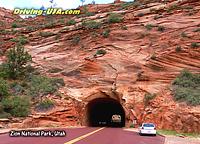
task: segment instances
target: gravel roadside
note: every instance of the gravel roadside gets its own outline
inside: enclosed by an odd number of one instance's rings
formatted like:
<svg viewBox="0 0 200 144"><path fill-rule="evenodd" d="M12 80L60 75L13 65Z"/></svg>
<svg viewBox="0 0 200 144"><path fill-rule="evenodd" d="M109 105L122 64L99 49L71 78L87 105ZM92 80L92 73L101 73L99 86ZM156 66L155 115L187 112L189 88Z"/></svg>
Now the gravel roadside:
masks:
<svg viewBox="0 0 200 144"><path fill-rule="evenodd" d="M173 136L165 136L165 144L200 144L200 138L187 138L189 137L184 138Z"/></svg>

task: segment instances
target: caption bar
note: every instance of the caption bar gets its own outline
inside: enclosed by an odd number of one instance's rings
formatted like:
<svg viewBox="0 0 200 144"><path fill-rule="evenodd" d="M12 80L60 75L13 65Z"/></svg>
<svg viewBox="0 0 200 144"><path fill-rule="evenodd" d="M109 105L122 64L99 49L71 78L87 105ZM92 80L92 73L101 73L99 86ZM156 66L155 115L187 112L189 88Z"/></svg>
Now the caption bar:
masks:
<svg viewBox="0 0 200 144"><path fill-rule="evenodd" d="M13 14L18 15L18 14L21 15L39 15L37 16L42 15L77 15L81 13L81 11L76 9L72 10L73 9L65 10L61 9L63 8L48 8L47 10L35 9L31 8L33 9L23 9L15 8L13 12Z"/></svg>
<svg viewBox="0 0 200 144"><path fill-rule="evenodd" d="M9 136L12 137L65 137L66 135L66 133L63 129L62 131L58 130L53 131L47 130L49 131L41 130L35 131L29 130L25 130L17 131L13 130L9 132Z"/></svg>

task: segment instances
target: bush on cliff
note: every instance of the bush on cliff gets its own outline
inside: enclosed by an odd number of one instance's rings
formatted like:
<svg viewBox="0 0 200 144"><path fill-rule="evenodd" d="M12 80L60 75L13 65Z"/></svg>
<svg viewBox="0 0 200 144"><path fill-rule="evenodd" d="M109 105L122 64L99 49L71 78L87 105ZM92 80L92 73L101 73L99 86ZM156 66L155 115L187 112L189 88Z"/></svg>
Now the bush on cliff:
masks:
<svg viewBox="0 0 200 144"><path fill-rule="evenodd" d="M2 113L4 109L3 110L3 106L1 102L0 105L0 113Z"/></svg>
<svg viewBox="0 0 200 144"><path fill-rule="evenodd" d="M72 19L68 21L67 20L67 25L75 25L76 23L76 21Z"/></svg>
<svg viewBox="0 0 200 144"><path fill-rule="evenodd" d="M108 18L108 23L117 23L122 22L123 18L121 14L113 13L111 13Z"/></svg>
<svg viewBox="0 0 200 144"><path fill-rule="evenodd" d="M4 98L8 96L9 94L9 87L7 81L6 81L1 78L0 79L0 101Z"/></svg>
<svg viewBox="0 0 200 144"><path fill-rule="evenodd" d="M7 61L4 65L3 69L7 74L9 78L15 79L20 78L25 75L27 68L28 63L32 61L32 58L30 54L29 56L29 53L25 51L24 47L20 45L17 45L16 47L9 50L7 56Z"/></svg>
<svg viewBox="0 0 200 144"><path fill-rule="evenodd" d="M30 103L29 98L22 96L24 97L20 96L12 96L7 98L6 98L2 100L2 104L4 108L4 111L11 114L13 116L20 117L24 117L28 115L30 111Z"/></svg>
<svg viewBox="0 0 200 144"><path fill-rule="evenodd" d="M183 70L172 83L174 96L175 100L180 101L184 101L191 105L200 105L200 74L193 74L190 72L186 70Z"/></svg>
<svg viewBox="0 0 200 144"><path fill-rule="evenodd" d="M20 26L16 23L12 23L11 27L12 25L12 28L19 28Z"/></svg>
<svg viewBox="0 0 200 144"><path fill-rule="evenodd" d="M46 99L42 101L36 106L35 110L36 109L38 111L46 111L53 108L54 106L54 102L53 101L49 99Z"/></svg>
<svg viewBox="0 0 200 144"><path fill-rule="evenodd" d="M92 20L88 21L84 21L82 24L83 27L87 29L99 29L100 28L102 24L99 22Z"/></svg>
<svg viewBox="0 0 200 144"><path fill-rule="evenodd" d="M149 105L150 101L154 99L156 96L156 94L146 93L144 97L144 102L145 106Z"/></svg>
<svg viewBox="0 0 200 144"><path fill-rule="evenodd" d="M52 94L56 92L57 91L59 87L64 86L65 84L63 80L64 79L54 79L43 76L32 76L30 79L29 87L28 91L28 95L32 96L33 98L43 96L48 94Z"/></svg>
<svg viewBox="0 0 200 144"><path fill-rule="evenodd" d="M27 44L29 41L28 42L27 37L23 36L19 36L19 37L11 39L10 41L23 45Z"/></svg>
<svg viewBox="0 0 200 144"><path fill-rule="evenodd" d="M31 62L32 58L24 49L25 48L21 45L17 45L16 47L9 50L7 56L6 62L0 65L0 118L8 118L12 116L17 117L24 117L28 115L30 111L30 100L36 100L31 98L37 98L37 100L33 102L38 102L39 98L48 94L52 94L58 90L58 88L65 85L64 80L60 78L49 78L45 76L42 76L38 74L36 69L29 65L29 62ZM46 107L52 105L48 101L44 102L43 106Z"/></svg>

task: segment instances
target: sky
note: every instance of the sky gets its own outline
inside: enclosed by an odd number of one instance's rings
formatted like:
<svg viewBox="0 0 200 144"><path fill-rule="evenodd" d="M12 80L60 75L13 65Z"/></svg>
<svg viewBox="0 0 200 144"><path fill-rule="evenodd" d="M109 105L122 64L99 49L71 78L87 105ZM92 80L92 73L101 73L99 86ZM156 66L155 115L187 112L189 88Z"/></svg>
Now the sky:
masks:
<svg viewBox="0 0 200 144"><path fill-rule="evenodd" d="M50 7L52 5L49 1L51 0L0 0L0 7L4 7L8 9L13 9L17 7L18 8L41 8L41 6L48 7ZM76 8L80 5L82 5L82 4L80 0L54 0L54 4L55 3L58 5L55 7L60 7L64 9L71 9ZM111 3L115 1L113 0L95 0L96 3L100 4ZM85 4L91 3L94 0L85 0ZM134 1L132 0L122 0L125 1Z"/></svg>

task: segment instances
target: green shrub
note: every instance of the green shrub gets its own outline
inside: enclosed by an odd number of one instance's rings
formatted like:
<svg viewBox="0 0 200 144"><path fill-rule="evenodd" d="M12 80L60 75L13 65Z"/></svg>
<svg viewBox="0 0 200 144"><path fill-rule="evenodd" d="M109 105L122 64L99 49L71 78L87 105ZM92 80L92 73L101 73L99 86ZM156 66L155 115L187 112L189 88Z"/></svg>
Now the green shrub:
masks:
<svg viewBox="0 0 200 144"><path fill-rule="evenodd" d="M180 74L181 75L178 75L176 79L173 81L173 85L177 85L183 87L195 87L193 88L197 87L200 82L200 75L198 74L193 74L187 70L183 70Z"/></svg>
<svg viewBox="0 0 200 144"><path fill-rule="evenodd" d="M16 28L21 27L16 23L12 23L12 28Z"/></svg>
<svg viewBox="0 0 200 144"><path fill-rule="evenodd" d="M13 94L18 95L23 93L24 92L24 88L17 82L14 82L10 84L10 88L11 88Z"/></svg>
<svg viewBox="0 0 200 144"><path fill-rule="evenodd" d="M172 84L174 96L175 100L180 101L184 101L188 103L188 104L195 105L199 105L200 103L200 74L193 74L190 72L186 70L183 70L176 78L173 82Z"/></svg>
<svg viewBox="0 0 200 144"><path fill-rule="evenodd" d="M65 83L63 79L61 78L53 78L52 80L52 84L58 87L66 86L65 85Z"/></svg>
<svg viewBox="0 0 200 144"><path fill-rule="evenodd" d="M0 34L4 34L8 33L5 29L1 29L0 32Z"/></svg>
<svg viewBox="0 0 200 144"><path fill-rule="evenodd" d="M181 35L183 37L188 37L186 33L184 32L182 32Z"/></svg>
<svg viewBox="0 0 200 144"><path fill-rule="evenodd" d="M18 40L19 42L18 41L19 44L24 45L28 43L28 41L26 37L22 36L20 36Z"/></svg>
<svg viewBox="0 0 200 144"><path fill-rule="evenodd" d="M15 34L19 32L19 31L12 28L11 31L12 34Z"/></svg>
<svg viewBox="0 0 200 144"><path fill-rule="evenodd" d="M72 25L76 24L76 21L72 19L68 21L67 20L67 25Z"/></svg>
<svg viewBox="0 0 200 144"><path fill-rule="evenodd" d="M54 79L42 76L33 76L30 78L30 82L28 91L28 95L31 95L33 98L43 96L48 94L52 94L56 92L57 91L59 87L63 85L63 82L59 81L58 79Z"/></svg>
<svg viewBox="0 0 200 144"><path fill-rule="evenodd" d="M59 20L58 19L58 23L63 24L65 24L65 20L63 18Z"/></svg>
<svg viewBox="0 0 200 144"><path fill-rule="evenodd" d="M21 45L24 45L28 43L28 41L26 37L24 36L19 36L19 37L11 39L10 41L17 43Z"/></svg>
<svg viewBox="0 0 200 144"><path fill-rule="evenodd" d="M96 14L92 12L87 12L86 11L85 16L89 17L90 16L94 16Z"/></svg>
<svg viewBox="0 0 200 144"><path fill-rule="evenodd" d="M121 6L122 9L126 9L134 4L132 3L134 2L124 2L126 3L122 3Z"/></svg>
<svg viewBox="0 0 200 144"><path fill-rule="evenodd" d="M56 83L53 83L52 79L47 77L41 76L32 76L30 79L30 87L28 91L28 95L31 95L34 99L34 97L38 97L43 96L48 94L52 94L57 91L58 87L58 86L54 84Z"/></svg>
<svg viewBox="0 0 200 144"><path fill-rule="evenodd" d="M181 52L182 50L181 46L177 46L176 48L176 52Z"/></svg>
<svg viewBox="0 0 200 144"><path fill-rule="evenodd" d="M160 18L163 18L163 15L155 15L154 18L154 20L156 20Z"/></svg>
<svg viewBox="0 0 200 144"><path fill-rule="evenodd" d="M153 27L153 25L152 24L149 24L145 25L145 27L147 30L151 30Z"/></svg>
<svg viewBox="0 0 200 144"><path fill-rule="evenodd" d="M4 110L4 108L1 102L0 105L0 112L1 114Z"/></svg>
<svg viewBox="0 0 200 144"><path fill-rule="evenodd" d="M100 22L96 22L96 21L91 20L89 21L84 21L82 24L83 27L87 29L99 29L101 27L101 23Z"/></svg>
<svg viewBox="0 0 200 144"><path fill-rule="evenodd" d="M18 40L17 38L13 38L9 40L12 42L16 42L17 44Z"/></svg>
<svg viewBox="0 0 200 144"><path fill-rule="evenodd" d="M122 22L123 18L121 14L113 13L111 13L108 18L108 22L111 23L117 23Z"/></svg>
<svg viewBox="0 0 200 144"><path fill-rule="evenodd" d="M36 28L32 26L27 26L25 30L29 32L37 31L36 30Z"/></svg>
<svg viewBox="0 0 200 144"><path fill-rule="evenodd" d="M108 37L110 33L110 29L105 29L107 30L104 30L102 34L104 38L107 38Z"/></svg>
<svg viewBox="0 0 200 144"><path fill-rule="evenodd" d="M186 6L181 7L184 9L194 9L193 6L188 5Z"/></svg>
<svg viewBox="0 0 200 144"><path fill-rule="evenodd" d="M3 108L4 106L4 111L11 114L13 116L20 117L24 117L28 115L30 111L30 102L29 98L25 97L17 96L13 96L15 97L9 97L2 100Z"/></svg>
<svg viewBox="0 0 200 144"><path fill-rule="evenodd" d="M55 35L54 33L50 32L40 32L39 35L43 37L49 37Z"/></svg>
<svg viewBox="0 0 200 144"><path fill-rule="evenodd" d="M77 45L80 41L80 36L75 36L71 39L73 40L71 41L73 45Z"/></svg>
<svg viewBox="0 0 200 144"><path fill-rule="evenodd" d="M53 101L49 99L46 99L42 101L36 106L35 110L36 109L38 111L46 111L53 108L54 106L54 102Z"/></svg>
<svg viewBox="0 0 200 144"><path fill-rule="evenodd" d="M27 68L28 63L32 61L32 58L30 54L29 56L29 53L25 51L23 46L18 45L18 46L9 50L7 56L6 67L6 71L9 77L10 78L15 79L25 75Z"/></svg>
<svg viewBox="0 0 200 144"><path fill-rule="evenodd" d="M97 50L95 55L105 55L107 53L106 50L102 49L98 50Z"/></svg>
<svg viewBox="0 0 200 144"><path fill-rule="evenodd" d="M9 77L8 73L7 72L8 67L7 64L4 63L0 65L0 78L4 78L5 79Z"/></svg>
<svg viewBox="0 0 200 144"><path fill-rule="evenodd" d="M158 29L157 30L161 32L164 32L165 28L164 26L158 26Z"/></svg>
<svg viewBox="0 0 200 144"><path fill-rule="evenodd" d="M132 124L131 123L130 128L135 128L135 126L136 125Z"/></svg>
<svg viewBox="0 0 200 144"><path fill-rule="evenodd" d="M96 38L98 35L98 33L96 32L92 32L91 34L92 38Z"/></svg>
<svg viewBox="0 0 200 144"><path fill-rule="evenodd" d="M62 69L58 68L52 68L47 71L50 73L57 73L62 71Z"/></svg>
<svg viewBox="0 0 200 144"><path fill-rule="evenodd" d="M146 106L150 104L148 103L156 97L156 94L152 94L148 93L146 95L145 93L144 99L144 103Z"/></svg>
<svg viewBox="0 0 200 144"><path fill-rule="evenodd" d="M5 26L5 22L1 21L0 22L0 26Z"/></svg>
<svg viewBox="0 0 200 144"><path fill-rule="evenodd" d="M167 13L171 13L170 12L179 8L178 5L174 4L175 5L171 5L167 10Z"/></svg>
<svg viewBox="0 0 200 144"><path fill-rule="evenodd" d="M200 45L198 43L194 42L192 44L191 42L191 47L194 48L198 48Z"/></svg>
<svg viewBox="0 0 200 144"><path fill-rule="evenodd" d="M29 64L26 66L26 69L27 73L32 74L38 75L37 74L40 72L38 70Z"/></svg>
<svg viewBox="0 0 200 144"><path fill-rule="evenodd" d="M6 81L1 78L0 79L0 101L4 98L8 96L9 94L9 86L7 82L8 81Z"/></svg>
<svg viewBox="0 0 200 144"><path fill-rule="evenodd" d="M200 91L196 89L192 88L188 88L182 87L177 89L176 88L175 99L177 101L185 101L189 104L192 105L196 106L194 105L199 105L200 103L200 98L199 93Z"/></svg>
<svg viewBox="0 0 200 144"><path fill-rule="evenodd" d="M55 23L54 22L51 22L47 23L43 26L46 28L54 28L55 27Z"/></svg>
<svg viewBox="0 0 200 144"><path fill-rule="evenodd" d="M83 7L83 13L87 13L88 12L88 8L85 4Z"/></svg>
<svg viewBox="0 0 200 144"><path fill-rule="evenodd" d="M136 8L142 5L143 4L139 1L133 1L133 7Z"/></svg>

